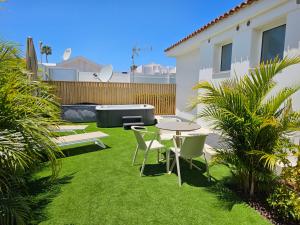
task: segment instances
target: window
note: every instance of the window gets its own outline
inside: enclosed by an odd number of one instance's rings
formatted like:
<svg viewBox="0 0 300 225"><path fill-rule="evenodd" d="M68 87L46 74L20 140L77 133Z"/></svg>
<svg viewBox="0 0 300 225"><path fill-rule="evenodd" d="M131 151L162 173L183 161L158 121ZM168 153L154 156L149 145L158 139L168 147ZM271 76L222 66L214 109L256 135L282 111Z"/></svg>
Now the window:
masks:
<svg viewBox="0 0 300 225"><path fill-rule="evenodd" d="M286 25L281 25L283 26L276 27L272 29L263 32L262 41L261 60L261 62L265 62L268 60L272 60L276 58L277 57L279 57L279 59L283 59L285 36Z"/></svg>
<svg viewBox="0 0 300 225"><path fill-rule="evenodd" d="M227 71L231 70L231 65L232 49L232 43L222 46L221 55L221 64L220 71Z"/></svg>

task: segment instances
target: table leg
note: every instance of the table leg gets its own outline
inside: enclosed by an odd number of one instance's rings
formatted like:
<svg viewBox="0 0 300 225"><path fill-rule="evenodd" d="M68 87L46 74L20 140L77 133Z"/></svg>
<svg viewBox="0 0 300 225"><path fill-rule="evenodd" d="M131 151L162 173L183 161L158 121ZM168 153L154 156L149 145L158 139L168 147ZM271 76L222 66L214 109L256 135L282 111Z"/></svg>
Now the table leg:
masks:
<svg viewBox="0 0 300 225"><path fill-rule="evenodd" d="M171 165L171 167L169 164L170 168L168 173L171 174L173 169L175 165L175 162L176 158L174 153L172 154L173 160L173 161ZM181 138L177 137L176 138L175 142L176 140L176 146L179 147L180 147L180 139ZM180 131L176 131L176 136L179 136L181 133ZM170 155L169 158L170 160Z"/></svg>
<svg viewBox="0 0 300 225"><path fill-rule="evenodd" d="M180 147L180 138L178 137L176 137L176 143L177 147ZM180 131L176 131L176 136L178 136L182 133Z"/></svg>

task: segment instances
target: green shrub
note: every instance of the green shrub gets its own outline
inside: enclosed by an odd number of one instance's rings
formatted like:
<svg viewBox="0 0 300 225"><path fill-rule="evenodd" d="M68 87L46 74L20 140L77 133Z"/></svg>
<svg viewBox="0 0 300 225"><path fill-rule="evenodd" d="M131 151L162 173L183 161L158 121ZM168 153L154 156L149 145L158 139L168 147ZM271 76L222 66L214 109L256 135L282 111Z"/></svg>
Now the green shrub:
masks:
<svg viewBox="0 0 300 225"><path fill-rule="evenodd" d="M289 131L299 123L299 116L293 112L290 97L300 89L299 86L291 87L287 87L275 92L277 86L274 78L279 73L286 68L300 62L300 57L293 58L285 58L281 61L278 59L261 65L247 75L226 80L221 82L217 85L206 81L201 82L194 88L200 90L199 94L193 105L195 108L199 104L203 107L197 117L211 121L216 129L222 132L225 144L224 149L219 151L217 158L218 161L229 166L232 172L239 182L244 191L252 196L258 188L260 183L266 183L273 179L273 170L277 161L285 162L286 153L282 149L292 149L293 147L286 136Z"/></svg>
<svg viewBox="0 0 300 225"><path fill-rule="evenodd" d="M267 200L268 204L279 214L283 217L287 219L292 219L300 222L300 165L300 161L297 166L293 167L290 166L284 169L280 177L280 184L276 186L272 193L270 195Z"/></svg>
<svg viewBox="0 0 300 225"><path fill-rule="evenodd" d="M54 125L59 121L60 109L55 96L50 93L51 88L42 82L29 80L28 72L25 69L25 61L20 56L20 52L13 44L0 42L0 225L13 224L27 224L30 217L30 209L26 193L26 178L29 172L33 170L40 162L49 161L52 166L53 176L56 176L59 169L59 165L56 159L57 155L61 154L58 148L51 140L52 136L49 127Z"/></svg>
<svg viewBox="0 0 300 225"><path fill-rule="evenodd" d="M294 190L289 188L284 184L279 184L275 189L273 193L268 197L267 201L268 203L278 214L287 219L292 219L300 222L300 198L299 193L298 193Z"/></svg>

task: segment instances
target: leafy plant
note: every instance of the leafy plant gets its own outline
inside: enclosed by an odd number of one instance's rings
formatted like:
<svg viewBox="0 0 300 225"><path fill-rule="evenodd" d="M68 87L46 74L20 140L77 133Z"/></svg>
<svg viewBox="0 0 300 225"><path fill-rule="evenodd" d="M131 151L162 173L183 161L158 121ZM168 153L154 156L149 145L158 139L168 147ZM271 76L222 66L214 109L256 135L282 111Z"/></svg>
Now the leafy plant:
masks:
<svg viewBox="0 0 300 225"><path fill-rule="evenodd" d="M300 62L300 57L293 58L285 58L281 61L276 59L265 64L263 63L247 75L226 80L215 85L206 81L198 83L194 88L200 90L199 95L193 104L194 108L200 103L203 107L198 117L212 121L214 128L221 131L226 145L224 149L219 151L217 161L225 164L230 167L232 172L239 181L241 186L245 192L253 196L257 187L260 182L270 181L273 177L272 171L277 161L281 161L287 164L286 157L287 153L286 149L291 149L293 146L285 135L292 129L299 124L299 117L297 113L293 112L291 102L289 98L300 89L300 86L292 87L286 87L275 93L276 83L273 78L284 69Z"/></svg>
<svg viewBox="0 0 300 225"><path fill-rule="evenodd" d="M275 209L278 214L287 219L292 219L296 221L300 221L300 201L299 192L298 194L295 190L288 188L285 184L281 184L276 187L274 192L271 194L267 200L268 204L274 209Z"/></svg>
<svg viewBox="0 0 300 225"><path fill-rule="evenodd" d="M283 169L283 171L280 176L280 182L274 189L267 199L268 204L275 210L284 218L293 220L300 221L300 167L300 163L298 160L298 165L294 166L289 166Z"/></svg>
<svg viewBox="0 0 300 225"><path fill-rule="evenodd" d="M32 81L28 79L28 73L25 69L25 61L21 58L19 49L13 44L5 42L0 42L0 224L25 224L30 215L30 211L28 203L26 199L26 175L36 167L40 162L49 160L52 167L53 178L59 172L59 164L56 158L60 152L56 145L52 142L52 135L49 129L50 126L54 126L59 120L60 110L55 97L51 92L51 87L44 83L39 81Z"/></svg>

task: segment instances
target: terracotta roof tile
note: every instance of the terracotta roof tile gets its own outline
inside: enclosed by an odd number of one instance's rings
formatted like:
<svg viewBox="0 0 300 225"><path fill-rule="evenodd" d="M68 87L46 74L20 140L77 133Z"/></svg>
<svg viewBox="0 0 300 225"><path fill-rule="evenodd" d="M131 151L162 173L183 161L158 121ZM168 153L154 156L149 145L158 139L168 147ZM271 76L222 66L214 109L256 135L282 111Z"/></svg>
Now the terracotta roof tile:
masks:
<svg viewBox="0 0 300 225"><path fill-rule="evenodd" d="M220 16L208 23L192 33L180 40L176 43L165 49L165 53L166 52L174 48L182 43L195 36L201 32L207 29L213 25L230 16L236 13L242 9L250 5L255 2L260 1L258 0L248 0L244 2L237 6Z"/></svg>

